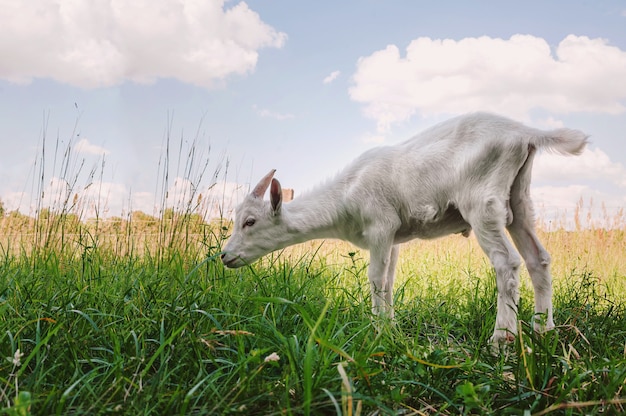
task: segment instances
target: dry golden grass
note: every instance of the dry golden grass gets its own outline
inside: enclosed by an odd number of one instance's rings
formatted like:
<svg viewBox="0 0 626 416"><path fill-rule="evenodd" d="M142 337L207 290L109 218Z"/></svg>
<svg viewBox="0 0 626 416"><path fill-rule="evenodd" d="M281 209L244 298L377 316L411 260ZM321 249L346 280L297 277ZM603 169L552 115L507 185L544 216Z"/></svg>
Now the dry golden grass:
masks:
<svg viewBox="0 0 626 416"><path fill-rule="evenodd" d="M83 223L72 217L52 220L37 220L21 215L0 217L0 252L5 255L29 254L38 249L61 251L67 256L78 256L87 249L98 248L100 252L109 256L144 256L158 257L165 251L189 255L188 261L198 261L211 252L217 252L228 231L219 223L209 225L192 216L165 220L148 217L128 220L114 219ZM556 287L561 279L587 272L603 282L611 284L617 293L626 294L626 220L621 210L616 216L594 220L588 213L584 221L580 220L582 211L578 209L574 218L575 229L571 231L561 228L549 232L544 221L538 221L539 237L552 257L552 272ZM472 233L469 238L455 235L432 240L414 240L402 246L398 272L398 284L410 280L436 281L442 284L461 284L491 272L491 266ZM368 261L368 253L346 242L335 240L315 240L288 248L280 253L281 258L293 261L314 256L327 266L339 271L351 267L365 269ZM526 271L522 271L522 288L529 287ZM276 259L275 254L264 261ZM581 225L592 224L586 228Z"/></svg>
<svg viewBox="0 0 626 416"><path fill-rule="evenodd" d="M555 287L573 276L588 273L611 287L613 293L626 300L626 227L613 229L580 229L576 231L559 230L553 231L538 230L538 236L552 257L551 269ZM414 240L403 245L401 249L396 287L409 280L428 280L432 282L420 282L421 286L444 285L462 285L491 273L491 265L472 234L469 238L455 235L432 240ZM339 268L349 266L352 262L351 257L362 267L366 266L368 259L368 253L346 242L334 240L308 242L290 248L284 251L283 256L293 259L304 258L315 252L317 257L323 258L326 265ZM530 280L525 269L521 270L522 290L530 290Z"/></svg>

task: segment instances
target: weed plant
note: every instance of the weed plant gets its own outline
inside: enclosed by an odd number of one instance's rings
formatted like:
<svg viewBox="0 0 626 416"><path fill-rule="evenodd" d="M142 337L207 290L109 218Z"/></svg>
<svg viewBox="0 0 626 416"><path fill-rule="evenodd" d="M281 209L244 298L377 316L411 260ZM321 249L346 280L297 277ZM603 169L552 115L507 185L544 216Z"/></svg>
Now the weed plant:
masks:
<svg viewBox="0 0 626 416"><path fill-rule="evenodd" d="M34 218L12 212L0 220L0 413L9 415L120 414L364 415L495 414L621 414L626 407L626 262L624 258L624 222L610 229L598 228L541 232L554 261L556 330L542 335L532 331L532 293L527 275L523 274L518 338L496 354L487 347L495 320L495 275L473 238L455 237L407 244L403 249L395 295L397 316L394 323L371 318L366 254L341 241L313 241L268 256L250 267L226 271L219 260L220 248L229 231L226 222L207 222L198 210L198 195L186 195L184 206L168 209L164 201L158 217L133 212L126 217L85 220L70 214L78 203L69 198L47 213L42 205ZM200 181L205 169L188 165L184 170L192 181Z"/></svg>

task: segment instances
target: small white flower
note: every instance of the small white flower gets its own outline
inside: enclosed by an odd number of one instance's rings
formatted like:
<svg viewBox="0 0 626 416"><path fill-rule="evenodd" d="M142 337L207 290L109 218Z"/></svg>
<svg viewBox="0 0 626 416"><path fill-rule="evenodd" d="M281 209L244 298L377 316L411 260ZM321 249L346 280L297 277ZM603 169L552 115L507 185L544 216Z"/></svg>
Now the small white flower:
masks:
<svg viewBox="0 0 626 416"><path fill-rule="evenodd" d="M275 352L274 352L269 355L265 357L264 361L265 363L272 362L277 362L280 360L280 356Z"/></svg>
<svg viewBox="0 0 626 416"><path fill-rule="evenodd" d="M13 358L7 357L7 358L14 366L19 367L21 364L21 358L22 358L24 354L18 349L17 349L14 354Z"/></svg>

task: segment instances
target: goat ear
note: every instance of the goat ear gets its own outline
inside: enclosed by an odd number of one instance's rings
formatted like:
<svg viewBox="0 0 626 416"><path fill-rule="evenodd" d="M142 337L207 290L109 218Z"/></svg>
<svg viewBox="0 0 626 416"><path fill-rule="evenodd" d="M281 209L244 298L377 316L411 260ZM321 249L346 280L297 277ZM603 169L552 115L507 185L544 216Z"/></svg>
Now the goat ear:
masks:
<svg viewBox="0 0 626 416"><path fill-rule="evenodd" d="M252 196L256 198L263 198L263 197L271 182L274 174L276 170L272 169L268 174L264 176L256 186L251 193Z"/></svg>
<svg viewBox="0 0 626 416"><path fill-rule="evenodd" d="M274 214L279 214L282 203L282 189L280 184L278 180L272 179L271 183L270 194L270 198L271 204Z"/></svg>

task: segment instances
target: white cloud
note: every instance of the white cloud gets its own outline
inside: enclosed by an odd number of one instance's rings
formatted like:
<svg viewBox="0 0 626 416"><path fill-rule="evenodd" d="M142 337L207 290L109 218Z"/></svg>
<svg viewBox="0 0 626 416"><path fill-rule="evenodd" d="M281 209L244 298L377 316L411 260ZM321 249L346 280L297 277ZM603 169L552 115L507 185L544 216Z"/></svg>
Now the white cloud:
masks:
<svg viewBox="0 0 626 416"><path fill-rule="evenodd" d="M323 79L323 84L329 84L336 80L338 78L341 73L341 72L337 70L330 73L330 74Z"/></svg>
<svg viewBox="0 0 626 416"><path fill-rule="evenodd" d="M549 153L542 153L538 155L533 164L533 177L535 180L550 181L562 181L570 183L575 182L598 180L605 184L616 186L619 188L626 188L626 167L619 163L611 161L609 156L600 149L591 149L587 148L580 156L572 157L565 157L560 155Z"/></svg>
<svg viewBox="0 0 626 416"><path fill-rule="evenodd" d="M165 204L166 208L174 208L174 210L183 212L190 209L207 219L212 218L217 218L223 215L225 217L231 217L234 210L237 204L242 201L249 191L249 187L238 184L238 183L222 181L213 183L208 186L202 186L198 188L187 179L178 177L175 180L173 185L168 189L165 200Z"/></svg>
<svg viewBox="0 0 626 416"><path fill-rule="evenodd" d="M549 129L556 129L565 127L563 121L561 120L555 119L554 117L550 116L549 117L542 119L537 120L535 124L540 128Z"/></svg>
<svg viewBox="0 0 626 416"><path fill-rule="evenodd" d="M135 191L130 196L131 205L132 206L128 207L128 211L141 211L147 214L152 215L158 215L158 210L156 205L155 194L151 192L143 191Z"/></svg>
<svg viewBox="0 0 626 416"><path fill-rule="evenodd" d="M558 212L563 213L567 210L573 210L580 199L589 196L590 188L582 185L554 186L549 185L547 186L531 186L531 196L537 211Z"/></svg>
<svg viewBox="0 0 626 416"><path fill-rule="evenodd" d="M384 135L376 134L366 133L361 139L362 142L368 144L380 144L384 143L386 139Z"/></svg>
<svg viewBox="0 0 626 416"><path fill-rule="evenodd" d="M580 156L566 157L550 153L541 153L536 158L533 167L533 177L534 183L531 189L531 194L540 218L545 221L553 221L558 226L574 227L576 212L582 226L612 227L611 221L626 207L626 167L619 163L611 161L609 156L601 150L587 148Z"/></svg>
<svg viewBox="0 0 626 416"><path fill-rule="evenodd" d="M198 195L196 186L192 182L192 181L186 178L177 177L172 185L168 189L165 196L165 206L173 208L180 211L184 211L192 207Z"/></svg>
<svg viewBox="0 0 626 416"><path fill-rule="evenodd" d="M266 118L270 118L281 121L291 119L295 117L292 113L282 113L274 111L267 109L260 108L253 104L253 108L257 114L261 117Z"/></svg>
<svg viewBox="0 0 626 416"><path fill-rule="evenodd" d="M107 149L90 143L87 139L82 139L74 145L74 150L79 153L95 155L101 156L102 155L106 155L110 153Z"/></svg>
<svg viewBox="0 0 626 416"><path fill-rule="evenodd" d="M249 186L239 184L235 182L227 182L223 181L214 184L210 189L206 190L204 194L203 203L200 208L206 218L218 218L222 216L225 218L232 218L234 215L234 210L237 205L242 202L244 198L249 192Z"/></svg>
<svg viewBox="0 0 626 416"><path fill-rule="evenodd" d="M582 227L592 226L610 228L617 226L623 226L623 210L626 205L626 195L622 193L613 193L600 191L591 187L582 185L571 185L567 186L531 186L531 195L537 216L544 224L553 227L575 228L576 213Z"/></svg>
<svg viewBox="0 0 626 416"><path fill-rule="evenodd" d="M287 37L262 21L259 15L242 2L226 8L223 0L194 1L190 0L142 0L129 2L124 0L98 0L86 2L63 0L52 1L38 0L23 2L0 0L0 25L2 32L0 39L0 78L19 83L28 83L34 78L50 78L60 82L87 88L105 87L119 84L127 80L144 83L154 82L157 78L174 78L183 82L210 88L230 74L247 74L255 68L259 49L266 47L282 47Z"/></svg>
<svg viewBox="0 0 626 416"><path fill-rule="evenodd" d="M461 40L420 38L413 40L406 49L406 55L402 56L397 46L390 45L358 60L357 67L349 93L353 100L363 104L365 115L377 121L379 130L384 132L391 124L407 120L417 112L426 115L464 112L478 110L493 111L526 120L530 111L539 108L556 113L583 111L617 114L625 111L626 85L623 81L623 75L626 71L626 52L610 45L607 40L570 35L563 39L553 51L544 39L528 35L514 35L509 40L486 37L466 38Z"/></svg>
<svg viewBox="0 0 626 416"><path fill-rule="evenodd" d="M2 194L1 200L7 212L18 210L23 210L26 205L30 202L28 194L22 191L10 191Z"/></svg>
<svg viewBox="0 0 626 416"><path fill-rule="evenodd" d="M72 188L69 182L64 179L56 177L52 177L45 188L43 189L41 202L43 207L47 207L57 211L62 209L71 203L70 199L72 196L71 194Z"/></svg>
<svg viewBox="0 0 626 416"><path fill-rule="evenodd" d="M112 182L100 181L95 181L87 187L76 193L77 204L74 209L83 219L99 217L120 216L126 213L127 206L129 201L130 191L124 184Z"/></svg>
<svg viewBox="0 0 626 416"><path fill-rule="evenodd" d="M5 206L9 211L16 210L28 215L36 215L37 209L46 208L56 212L64 211L77 214L81 218L107 217L113 215L121 215L126 207L130 192L125 184L101 181L94 181L85 187L73 186L63 178L52 177L42 191L41 195L24 192L8 192L3 195L2 200L7 202Z"/></svg>

